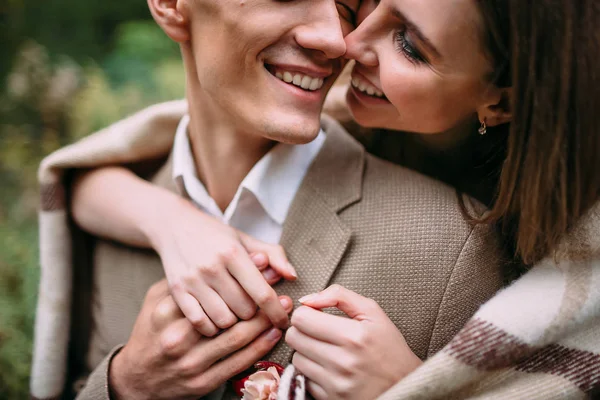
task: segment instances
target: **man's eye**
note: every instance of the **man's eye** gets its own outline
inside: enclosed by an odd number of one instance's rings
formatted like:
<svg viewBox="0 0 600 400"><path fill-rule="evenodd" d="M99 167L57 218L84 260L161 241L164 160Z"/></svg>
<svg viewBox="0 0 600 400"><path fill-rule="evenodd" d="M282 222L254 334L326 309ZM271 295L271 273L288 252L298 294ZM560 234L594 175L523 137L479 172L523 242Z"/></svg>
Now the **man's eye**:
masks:
<svg viewBox="0 0 600 400"><path fill-rule="evenodd" d="M356 19L356 12L349 6L343 2L339 1L336 4L338 11L339 15L344 19L354 25L355 25Z"/></svg>

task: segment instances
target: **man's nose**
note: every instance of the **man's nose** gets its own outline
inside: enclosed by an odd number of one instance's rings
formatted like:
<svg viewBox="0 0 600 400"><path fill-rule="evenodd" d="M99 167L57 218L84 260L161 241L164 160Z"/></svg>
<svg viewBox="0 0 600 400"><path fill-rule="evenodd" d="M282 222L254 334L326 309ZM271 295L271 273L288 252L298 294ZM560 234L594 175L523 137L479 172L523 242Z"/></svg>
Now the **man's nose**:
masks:
<svg viewBox="0 0 600 400"><path fill-rule="evenodd" d="M328 1L320 7L313 7L310 18L307 23L299 27L296 31L295 38L298 44L304 48L321 52L329 59L333 59L338 58L344 55L346 51L346 47L338 12L334 1Z"/></svg>

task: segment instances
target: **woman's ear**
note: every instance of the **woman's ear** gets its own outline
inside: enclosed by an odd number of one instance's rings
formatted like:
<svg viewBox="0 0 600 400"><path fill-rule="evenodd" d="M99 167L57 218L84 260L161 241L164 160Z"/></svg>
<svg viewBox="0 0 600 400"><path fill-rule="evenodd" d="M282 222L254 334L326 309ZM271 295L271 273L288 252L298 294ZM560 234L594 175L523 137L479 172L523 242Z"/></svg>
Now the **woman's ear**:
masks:
<svg viewBox="0 0 600 400"><path fill-rule="evenodd" d="M498 126L510 122L512 119L512 112L511 108L512 100L512 88L494 88L493 93L489 93L489 97L482 107L477 110L478 117L480 121L485 121L487 126Z"/></svg>
<svg viewBox="0 0 600 400"><path fill-rule="evenodd" d="M182 0L147 0L148 6L155 21L170 38L176 42L183 43L190 40L189 22L186 17L181 11L181 4Z"/></svg>

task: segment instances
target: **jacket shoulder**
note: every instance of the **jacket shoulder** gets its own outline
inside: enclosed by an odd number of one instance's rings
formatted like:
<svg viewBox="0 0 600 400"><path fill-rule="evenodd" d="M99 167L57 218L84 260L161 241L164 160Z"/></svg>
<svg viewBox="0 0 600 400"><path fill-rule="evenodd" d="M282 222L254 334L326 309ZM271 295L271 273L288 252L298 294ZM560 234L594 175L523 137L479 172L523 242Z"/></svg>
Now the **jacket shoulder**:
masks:
<svg viewBox="0 0 600 400"><path fill-rule="evenodd" d="M453 209L452 215L462 214L460 210L459 201L461 197L469 215L480 216L487 212L487 208L480 202L466 195L459 193L456 189L445 183L415 171L379 158L368 153L365 159L365 173L363 182L364 188L363 193L368 200L373 195L385 197L387 201L396 203L405 201L407 197L421 209L429 207L438 207L443 205Z"/></svg>

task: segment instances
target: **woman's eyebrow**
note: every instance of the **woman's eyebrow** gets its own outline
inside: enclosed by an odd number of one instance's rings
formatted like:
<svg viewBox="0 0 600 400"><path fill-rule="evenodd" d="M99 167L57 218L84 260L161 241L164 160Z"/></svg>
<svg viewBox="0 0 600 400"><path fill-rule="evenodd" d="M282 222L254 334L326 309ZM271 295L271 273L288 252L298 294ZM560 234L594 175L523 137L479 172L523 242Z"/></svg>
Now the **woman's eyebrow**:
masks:
<svg viewBox="0 0 600 400"><path fill-rule="evenodd" d="M391 8L391 12L393 16L403 22L406 26L409 31L415 35L436 58L442 58L440 53L426 35L408 18L399 10L395 8Z"/></svg>

